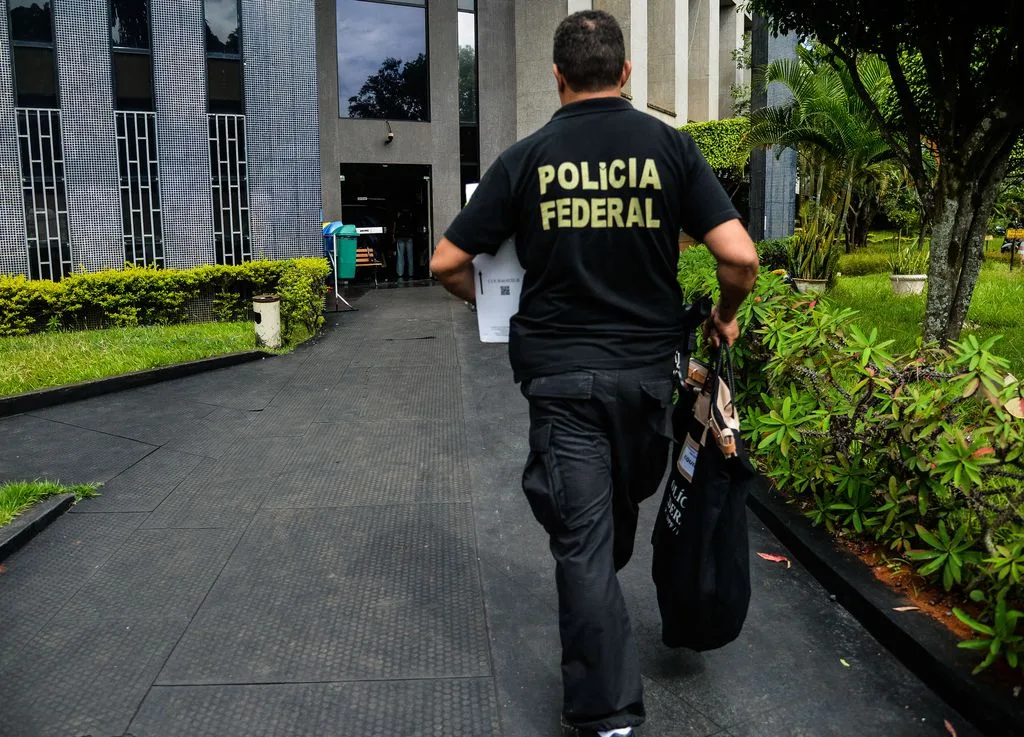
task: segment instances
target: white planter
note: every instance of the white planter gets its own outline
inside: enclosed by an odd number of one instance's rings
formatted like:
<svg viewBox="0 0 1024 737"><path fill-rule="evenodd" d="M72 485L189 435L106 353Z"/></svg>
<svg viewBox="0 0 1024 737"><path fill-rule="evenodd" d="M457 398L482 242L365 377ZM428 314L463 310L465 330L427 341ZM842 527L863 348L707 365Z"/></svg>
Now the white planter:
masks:
<svg viewBox="0 0 1024 737"><path fill-rule="evenodd" d="M927 275L917 274L919 275L891 275L890 279L894 293L900 295L922 294L927 280Z"/></svg>
<svg viewBox="0 0 1024 737"><path fill-rule="evenodd" d="M809 279L793 278L798 291L802 294L806 294L819 293L825 291L827 284L827 280L823 279Z"/></svg>

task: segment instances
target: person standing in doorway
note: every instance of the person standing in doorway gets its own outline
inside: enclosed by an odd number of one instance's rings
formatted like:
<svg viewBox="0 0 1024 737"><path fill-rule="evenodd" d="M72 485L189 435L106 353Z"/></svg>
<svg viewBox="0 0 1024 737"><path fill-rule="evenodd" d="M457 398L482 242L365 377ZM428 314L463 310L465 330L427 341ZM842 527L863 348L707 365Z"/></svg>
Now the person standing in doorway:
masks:
<svg viewBox="0 0 1024 737"><path fill-rule="evenodd" d="M567 735L629 735L645 718L639 661L617 573L632 556L639 502L655 493L668 461L673 356L683 337L684 306L676 272L680 229L705 244L717 260L721 297L707 325L713 344L732 343L739 335L736 312L755 284L759 259L732 203L690 137L633 108L620 94L631 72L620 27L609 13L584 10L565 19L554 34L554 74L562 106L547 125L501 154L436 249L430 266L447 289L463 300L475 300L472 259L477 253L493 254L512 235L525 273L518 314L511 319L509 353L514 375L530 405L529 453L521 484L534 515L547 532L556 565L563 688L562 725Z"/></svg>
<svg viewBox="0 0 1024 737"><path fill-rule="evenodd" d="M393 229L397 252L396 259L396 278L407 281L412 278L414 273L413 248L414 225L412 213L407 209L400 209L397 214Z"/></svg>

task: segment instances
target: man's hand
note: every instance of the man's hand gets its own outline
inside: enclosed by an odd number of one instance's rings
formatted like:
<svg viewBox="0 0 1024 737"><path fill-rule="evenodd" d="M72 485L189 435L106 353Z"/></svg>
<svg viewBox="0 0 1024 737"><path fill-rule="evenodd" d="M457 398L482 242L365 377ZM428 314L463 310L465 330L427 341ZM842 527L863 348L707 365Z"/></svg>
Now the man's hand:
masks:
<svg viewBox="0 0 1024 737"><path fill-rule="evenodd" d="M734 219L718 226L705 235L704 241L718 264L717 272L720 289L720 298L707 324L707 334L714 348L720 348L723 341L730 347L739 336L739 327L735 318L738 310L755 285L759 267L756 249L739 220Z"/></svg>
<svg viewBox="0 0 1024 737"><path fill-rule="evenodd" d="M723 342L728 346L732 346L739 337L740 333L740 328L738 322L735 317L730 321L726 321L721 318L719 311L719 307L715 306L712 310L711 314L708 320L705 324L705 333L713 348L720 349Z"/></svg>

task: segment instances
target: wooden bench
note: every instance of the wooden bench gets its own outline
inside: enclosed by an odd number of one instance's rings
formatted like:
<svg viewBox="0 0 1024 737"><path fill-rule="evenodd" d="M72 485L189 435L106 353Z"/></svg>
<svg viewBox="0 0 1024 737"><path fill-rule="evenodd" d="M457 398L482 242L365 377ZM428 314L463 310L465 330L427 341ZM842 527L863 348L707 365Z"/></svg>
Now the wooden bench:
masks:
<svg viewBox="0 0 1024 737"><path fill-rule="evenodd" d="M356 252L356 268L372 268L375 285L377 285L377 270L385 265L377 259L372 248L368 246L358 246Z"/></svg>

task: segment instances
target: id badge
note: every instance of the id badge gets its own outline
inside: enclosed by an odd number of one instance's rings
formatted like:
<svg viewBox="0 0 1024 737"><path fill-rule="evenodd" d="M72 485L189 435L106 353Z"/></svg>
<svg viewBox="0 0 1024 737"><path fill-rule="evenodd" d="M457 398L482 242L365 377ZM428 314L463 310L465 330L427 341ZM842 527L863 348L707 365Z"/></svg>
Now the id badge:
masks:
<svg viewBox="0 0 1024 737"><path fill-rule="evenodd" d="M692 481L699 453L700 447L688 434L685 440L676 463L677 469L686 481Z"/></svg>

